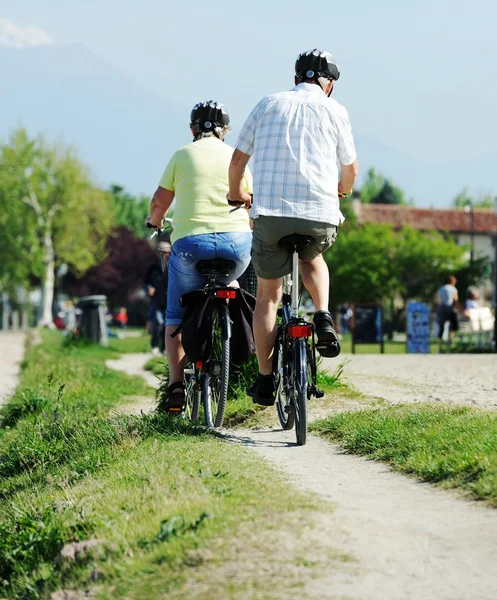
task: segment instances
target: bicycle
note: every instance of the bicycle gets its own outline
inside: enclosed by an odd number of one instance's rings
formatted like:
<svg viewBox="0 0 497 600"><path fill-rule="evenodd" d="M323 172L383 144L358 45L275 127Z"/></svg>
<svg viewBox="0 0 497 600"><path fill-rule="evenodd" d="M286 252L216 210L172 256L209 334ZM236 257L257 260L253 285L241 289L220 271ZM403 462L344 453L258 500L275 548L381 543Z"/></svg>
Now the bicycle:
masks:
<svg viewBox="0 0 497 600"><path fill-rule="evenodd" d="M320 399L325 393L317 388L316 349L314 339L314 325L299 316L299 295L298 291L299 271L299 252L314 241L312 237L298 234L294 234L281 239L279 243L292 249L292 273L284 277L281 308L277 311L280 319L273 356L273 371L278 419L283 429L290 430L295 426L297 445L305 445L307 438L307 401L312 396Z"/></svg>
<svg viewBox="0 0 497 600"><path fill-rule="evenodd" d="M205 362L196 361L185 368L186 414L192 421L198 421L200 404L203 404L205 424L209 428L217 428L222 426L227 402L230 370L230 354L231 322L228 305L228 299L235 299L239 290L219 281L218 277L229 277L233 272L236 266L233 261L225 259L200 260L196 266L197 270L207 278L203 291L214 304L212 311L211 346L209 356Z"/></svg>
<svg viewBox="0 0 497 600"><path fill-rule="evenodd" d="M233 261L225 259L200 260L196 265L197 270L206 277L206 282L202 290L214 304L212 315L211 348L207 361L188 362L184 370L185 398L185 406L182 412L183 417L193 422L198 422L201 404L203 405L205 423L208 428L216 428L222 426L227 401L230 369L230 353L231 323L228 306L228 300L236 298L239 289L225 284L219 281L218 277L229 277L234 271L236 266ZM151 237L162 234L162 229L149 226L155 230ZM172 219L166 217L163 221L172 223ZM164 270L164 264L161 256L161 265Z"/></svg>

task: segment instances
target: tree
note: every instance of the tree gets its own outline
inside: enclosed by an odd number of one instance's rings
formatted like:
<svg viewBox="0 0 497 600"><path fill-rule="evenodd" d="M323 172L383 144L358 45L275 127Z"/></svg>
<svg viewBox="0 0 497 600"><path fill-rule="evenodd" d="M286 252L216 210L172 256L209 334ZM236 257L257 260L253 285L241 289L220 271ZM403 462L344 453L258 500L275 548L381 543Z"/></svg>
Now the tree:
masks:
<svg viewBox="0 0 497 600"><path fill-rule="evenodd" d="M454 240L445 238L442 234L434 231L425 232L408 227L403 227L396 235L396 255L395 259L396 267L402 275L402 286L400 293L405 303L409 299L416 299L431 302L436 291L448 275L463 267L466 263L465 257L466 247L458 246Z"/></svg>
<svg viewBox="0 0 497 600"><path fill-rule="evenodd" d="M472 205L476 210L483 209L494 209L494 200L491 194L482 194L477 198L472 197L469 193L467 188L465 188L460 192L459 192L453 200L452 204L455 208L459 208L461 209L467 206Z"/></svg>
<svg viewBox="0 0 497 600"><path fill-rule="evenodd" d="M52 326L52 309L56 267L65 263L77 273L82 273L103 258L107 236L114 219L112 207L107 194L94 186L85 167L70 148L50 144L41 136L31 139L23 128L12 133L7 144L0 148L0 207L6 210L9 218L0 222L0 237L8 236L9 254L14 260L14 266L3 269L2 276L8 284L26 285L30 277L38 278L42 282L43 298L43 316L40 324Z"/></svg>
<svg viewBox="0 0 497 600"><path fill-rule="evenodd" d="M144 196L135 197L124 191L124 188L115 184L110 187L109 192L111 195L112 201L116 216L116 226L120 227L124 226L134 233L135 237L139 238L143 238L150 234L144 223L146 218L149 214L150 199Z"/></svg>
<svg viewBox="0 0 497 600"><path fill-rule="evenodd" d="M326 254L325 258L330 270L331 280L331 301L333 306L348 302L384 302L400 296L406 301L411 298L430 301L437 288L448 274L462 268L465 263L464 257L466 249L456 245L453 240L446 240L441 234L434 232L423 232L407 227L395 232L389 225L368 224L363 226L342 229L335 244Z"/></svg>
<svg viewBox="0 0 497 600"><path fill-rule="evenodd" d="M360 190L360 200L364 203L389 204L406 204L404 194L401 189L394 185L391 181L375 171L374 168L370 168L367 174L367 178Z"/></svg>
<svg viewBox="0 0 497 600"><path fill-rule="evenodd" d="M389 204L393 205L400 204L405 204L404 196L402 191L398 188L394 186L386 179L385 182L378 194L371 199L371 203L378 204Z"/></svg>
<svg viewBox="0 0 497 600"><path fill-rule="evenodd" d="M330 297L332 306L348 302L377 302L396 294L401 290L401 285L398 272L395 266L395 233L392 228L386 225L369 224L361 227L342 228L334 245L327 251L325 258L330 270Z"/></svg>
<svg viewBox="0 0 497 600"><path fill-rule="evenodd" d="M107 254L105 259L99 264L90 268L83 276L78 277L73 273L69 273L66 277L64 283L65 288L71 295L82 296L93 294L105 294L112 305L126 304L132 293L142 286L147 269L153 262L157 261L156 254L150 243L142 239L137 239L131 231L123 226L114 231L107 241Z"/></svg>

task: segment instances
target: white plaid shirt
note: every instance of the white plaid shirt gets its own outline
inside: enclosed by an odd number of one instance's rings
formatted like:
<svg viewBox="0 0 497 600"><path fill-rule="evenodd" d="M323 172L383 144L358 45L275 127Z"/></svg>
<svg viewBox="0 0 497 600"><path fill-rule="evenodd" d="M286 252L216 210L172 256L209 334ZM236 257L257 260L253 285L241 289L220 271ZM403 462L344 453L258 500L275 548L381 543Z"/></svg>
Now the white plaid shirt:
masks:
<svg viewBox="0 0 497 600"><path fill-rule="evenodd" d="M253 176L254 202L251 212L252 219L262 215L292 217L338 225L344 220L340 210L337 190L338 184L338 171L337 160L344 165L351 165L357 158L347 110L333 99L327 97L317 84L301 83L289 91L273 94L262 99L252 111L242 129L236 146L238 150L249 155L254 154Z"/></svg>

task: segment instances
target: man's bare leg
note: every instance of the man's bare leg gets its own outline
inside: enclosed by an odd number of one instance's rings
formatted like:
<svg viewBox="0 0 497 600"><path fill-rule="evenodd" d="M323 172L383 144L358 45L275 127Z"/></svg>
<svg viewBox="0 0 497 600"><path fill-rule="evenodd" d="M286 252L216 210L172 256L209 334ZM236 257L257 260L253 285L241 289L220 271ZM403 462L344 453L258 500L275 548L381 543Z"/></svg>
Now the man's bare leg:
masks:
<svg viewBox="0 0 497 600"><path fill-rule="evenodd" d="M259 372L263 375L270 375L272 372L272 356L277 332L276 321L278 305L281 299L282 291L282 278L271 280L258 278L257 300L254 313L253 324L256 351L259 367Z"/></svg>
<svg viewBox="0 0 497 600"><path fill-rule="evenodd" d="M310 294L314 304L315 308L314 322L318 339L316 347L319 353L325 357L336 357L340 352L340 346L338 337L328 308L329 302L329 270L321 254L310 262L300 262L300 268L304 285Z"/></svg>
<svg viewBox="0 0 497 600"><path fill-rule="evenodd" d="M310 294L314 304L316 312L321 310L328 311L329 301L329 286L330 284L328 268L321 254L310 262L304 262L300 261L300 269L304 285Z"/></svg>

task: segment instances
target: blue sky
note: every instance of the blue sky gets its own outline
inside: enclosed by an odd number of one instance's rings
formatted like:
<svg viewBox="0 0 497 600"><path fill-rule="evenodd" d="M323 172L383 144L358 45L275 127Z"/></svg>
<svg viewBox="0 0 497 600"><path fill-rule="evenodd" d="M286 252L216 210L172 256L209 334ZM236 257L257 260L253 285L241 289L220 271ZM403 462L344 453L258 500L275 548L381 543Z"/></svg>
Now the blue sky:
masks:
<svg viewBox="0 0 497 600"><path fill-rule="evenodd" d="M59 43L81 42L152 90L189 107L200 99L213 98L225 103L238 127L255 103L265 94L290 87L293 77L293 63L299 51L316 46L329 50L336 56L342 72L334 96L349 109L353 127L413 156L436 162L468 159L497 150L497 70L494 62L497 55L497 2L493 0L423 0L408 4L397 0L358 1L349 3L256 0L246 3L222 0L177 2L165 0L0 0L0 17L6 17L18 25L41 27Z"/></svg>

